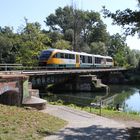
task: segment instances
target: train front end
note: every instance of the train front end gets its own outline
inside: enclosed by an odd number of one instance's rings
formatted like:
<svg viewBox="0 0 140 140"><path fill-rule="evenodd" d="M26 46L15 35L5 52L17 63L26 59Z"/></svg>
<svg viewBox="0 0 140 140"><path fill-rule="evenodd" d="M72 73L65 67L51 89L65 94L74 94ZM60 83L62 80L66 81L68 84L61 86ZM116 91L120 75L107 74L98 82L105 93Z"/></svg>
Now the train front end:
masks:
<svg viewBox="0 0 140 140"><path fill-rule="evenodd" d="M51 56L53 51L51 50L45 50L43 51L42 51L39 57L39 66L44 67L42 66L47 66L49 60Z"/></svg>

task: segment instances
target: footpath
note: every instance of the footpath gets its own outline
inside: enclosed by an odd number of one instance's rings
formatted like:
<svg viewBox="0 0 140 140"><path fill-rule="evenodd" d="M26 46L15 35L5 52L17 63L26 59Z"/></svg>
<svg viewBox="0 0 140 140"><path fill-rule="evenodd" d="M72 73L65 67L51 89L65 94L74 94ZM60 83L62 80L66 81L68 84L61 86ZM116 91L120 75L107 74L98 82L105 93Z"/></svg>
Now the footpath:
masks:
<svg viewBox="0 0 140 140"><path fill-rule="evenodd" d="M127 140L129 139L129 135L127 132L126 126L120 122L115 121L110 119L99 116L82 111L73 109L70 108L65 106L47 105L46 109L45 109L41 112L47 113L60 118L64 120L68 121L68 125L64 128L62 129L58 132L52 135L46 137L44 140Z"/></svg>

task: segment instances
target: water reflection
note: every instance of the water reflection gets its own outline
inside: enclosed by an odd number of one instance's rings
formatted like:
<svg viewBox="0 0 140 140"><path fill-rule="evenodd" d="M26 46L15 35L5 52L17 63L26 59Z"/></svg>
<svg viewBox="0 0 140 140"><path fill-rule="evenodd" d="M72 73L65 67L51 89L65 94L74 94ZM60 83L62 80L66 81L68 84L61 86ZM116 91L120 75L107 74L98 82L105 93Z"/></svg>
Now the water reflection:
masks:
<svg viewBox="0 0 140 140"><path fill-rule="evenodd" d="M126 106L125 110L128 111L135 111L140 112L140 95L139 90L136 89L133 94L134 95L132 95L127 99L125 101L125 108Z"/></svg>
<svg viewBox="0 0 140 140"><path fill-rule="evenodd" d="M109 86L109 93L104 93L86 92L70 93L56 94L58 95L62 97L62 96L64 97L65 96L71 102L78 100L77 101L82 103L95 102L102 100L104 101L104 104L111 106L117 107L116 106L118 103L120 107L123 108L124 111L133 111L140 112L140 87L135 87L119 85L120 86L114 85L113 86Z"/></svg>
<svg viewBox="0 0 140 140"><path fill-rule="evenodd" d="M137 87L123 86L113 86L111 87L111 91L114 95L115 92L113 91L116 91L117 96L115 97L113 105L114 103L114 105L118 103L119 103L121 107L122 109L123 107L123 110L127 112L132 111L140 112L140 100L139 87L135 88Z"/></svg>

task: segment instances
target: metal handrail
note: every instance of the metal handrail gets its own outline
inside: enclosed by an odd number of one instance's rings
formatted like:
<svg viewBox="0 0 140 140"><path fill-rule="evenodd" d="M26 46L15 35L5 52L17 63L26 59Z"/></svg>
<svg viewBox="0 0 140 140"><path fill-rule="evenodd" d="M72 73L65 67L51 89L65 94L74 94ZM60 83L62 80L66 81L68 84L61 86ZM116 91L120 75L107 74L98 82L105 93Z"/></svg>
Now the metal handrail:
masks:
<svg viewBox="0 0 140 140"><path fill-rule="evenodd" d="M8 68L16 68L19 67L17 68L21 67L20 68L24 66L22 64L18 64L12 63L14 64L8 63L1 63L0 66L0 68L4 68L5 72L6 70L7 72Z"/></svg>

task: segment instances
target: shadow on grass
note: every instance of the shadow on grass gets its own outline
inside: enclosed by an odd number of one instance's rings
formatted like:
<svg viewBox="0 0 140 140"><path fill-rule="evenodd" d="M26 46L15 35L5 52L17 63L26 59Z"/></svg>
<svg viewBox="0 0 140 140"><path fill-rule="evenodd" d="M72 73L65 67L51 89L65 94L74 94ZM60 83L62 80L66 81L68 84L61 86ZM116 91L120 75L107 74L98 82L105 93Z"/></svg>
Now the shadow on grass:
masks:
<svg viewBox="0 0 140 140"><path fill-rule="evenodd" d="M131 127L133 128L129 128L128 131L130 135L130 136L129 140L140 140L140 126L139 128L135 127Z"/></svg>
<svg viewBox="0 0 140 140"><path fill-rule="evenodd" d="M93 125L92 126L80 128L66 128L58 133L54 135L58 135L59 138L65 140L129 140L129 134L128 134L126 129L106 128L108 127L102 128L101 126L97 126Z"/></svg>

